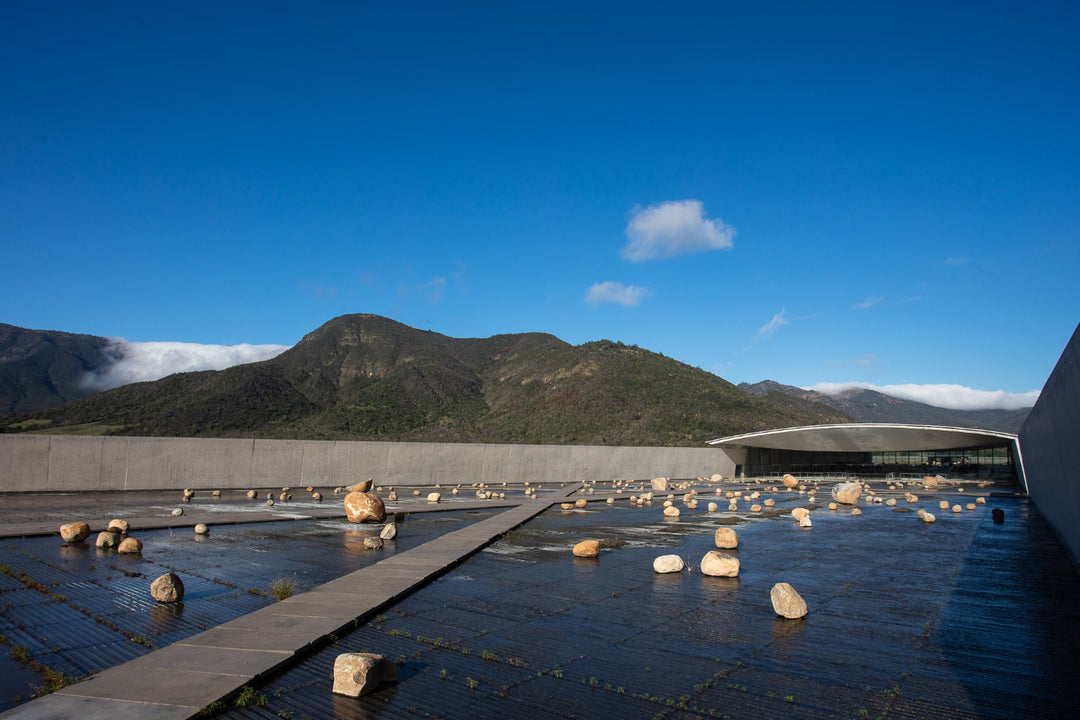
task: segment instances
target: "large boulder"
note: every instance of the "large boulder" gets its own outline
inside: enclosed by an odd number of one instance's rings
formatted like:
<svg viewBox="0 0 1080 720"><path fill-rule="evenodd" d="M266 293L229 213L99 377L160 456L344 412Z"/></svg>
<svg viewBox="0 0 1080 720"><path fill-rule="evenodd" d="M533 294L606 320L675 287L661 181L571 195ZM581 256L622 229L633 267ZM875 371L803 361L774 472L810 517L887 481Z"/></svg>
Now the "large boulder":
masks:
<svg viewBox="0 0 1080 720"><path fill-rule="evenodd" d="M781 582L774 585L770 593L772 604L775 611L779 616L790 619L796 619L804 617L808 611L806 603L790 584Z"/></svg>
<svg viewBox="0 0 1080 720"><path fill-rule="evenodd" d="M368 653L342 653L335 658L332 693L353 697L358 697L372 691L384 682L397 682L397 669L393 662L380 655Z"/></svg>
<svg viewBox="0 0 1080 720"><path fill-rule="evenodd" d="M782 478L782 483L784 487L789 488L796 488L798 485L798 480L793 476L789 474L785 474Z"/></svg>
<svg viewBox="0 0 1080 720"><path fill-rule="evenodd" d="M651 490L656 491L662 492L667 491L669 482L668 478L660 477L651 479Z"/></svg>
<svg viewBox="0 0 1080 720"><path fill-rule="evenodd" d="M115 533L107 531L103 531L98 534L95 543L96 547L101 548L115 548L119 543L119 535Z"/></svg>
<svg viewBox="0 0 1080 720"><path fill-rule="evenodd" d="M660 556L654 559L653 568L656 573L677 573L682 571L684 567L684 561L680 556L672 554Z"/></svg>
<svg viewBox="0 0 1080 720"><path fill-rule="evenodd" d="M60 526L59 531L61 536L65 543L76 543L84 541L89 535L91 531L90 527L86 522L80 521L66 523Z"/></svg>
<svg viewBox="0 0 1080 720"><path fill-rule="evenodd" d="M108 524L107 528L109 531L124 535L128 534L130 528L128 521L121 519L112 519Z"/></svg>
<svg viewBox="0 0 1080 720"><path fill-rule="evenodd" d="M385 506L380 498L374 494L356 491L348 493L344 499L344 506L348 521L353 523L374 522L383 522L386 518Z"/></svg>
<svg viewBox="0 0 1080 720"><path fill-rule="evenodd" d="M805 518L809 518L810 511L806 508L800 507L796 507L791 510L791 515L797 522L801 522Z"/></svg>
<svg viewBox="0 0 1080 720"><path fill-rule="evenodd" d="M593 558L598 557L599 553L600 545L599 541L595 540L585 540L576 544L573 548L572 552L575 557L588 558Z"/></svg>
<svg viewBox="0 0 1080 720"><path fill-rule="evenodd" d="M159 577L152 582L150 588L150 593L154 600L158 602L165 603L177 602L183 599L184 593L184 586L180 578L175 574L170 572Z"/></svg>
<svg viewBox="0 0 1080 720"><path fill-rule="evenodd" d="M717 548L726 549L730 549L737 548L739 542L737 533L733 528L727 527L720 527L716 529L714 536L714 542Z"/></svg>
<svg viewBox="0 0 1080 720"><path fill-rule="evenodd" d="M739 575L740 569L740 562L736 557L730 554L721 552L717 550L713 550L706 553L702 559L700 565L700 570L703 575L723 577L735 577Z"/></svg>
<svg viewBox="0 0 1080 720"><path fill-rule="evenodd" d="M936 476L925 476L922 480L923 488L929 490L934 490L938 488L939 482Z"/></svg>
<svg viewBox="0 0 1080 720"><path fill-rule="evenodd" d="M357 492L366 493L371 490L373 483L373 479L369 477L369 479L345 488L346 492Z"/></svg>
<svg viewBox="0 0 1080 720"><path fill-rule="evenodd" d="M833 499L838 503L852 505L858 502L862 492L862 486L857 482L842 482L833 486L831 494Z"/></svg>

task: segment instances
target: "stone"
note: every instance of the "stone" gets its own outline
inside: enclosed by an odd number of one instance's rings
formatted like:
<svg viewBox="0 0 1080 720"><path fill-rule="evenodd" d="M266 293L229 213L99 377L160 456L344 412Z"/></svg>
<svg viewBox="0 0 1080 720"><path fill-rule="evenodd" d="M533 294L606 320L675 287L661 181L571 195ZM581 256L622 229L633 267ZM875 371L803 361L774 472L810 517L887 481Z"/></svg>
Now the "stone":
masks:
<svg viewBox="0 0 1080 720"><path fill-rule="evenodd" d="M322 501L323 497L321 493L317 491L313 493L312 494L312 500L316 502L318 502Z"/></svg>
<svg viewBox="0 0 1080 720"><path fill-rule="evenodd" d="M853 516L859 516L863 513L862 512L858 507L856 507L852 509L851 514Z"/></svg>
<svg viewBox="0 0 1080 720"><path fill-rule="evenodd" d="M774 507L775 505L775 499L771 498L764 499L762 504L766 507Z"/></svg>
<svg viewBox="0 0 1080 720"><path fill-rule="evenodd" d="M975 511L977 507L975 503L969 503L965 506L967 511Z"/></svg>
<svg viewBox="0 0 1080 720"><path fill-rule="evenodd" d="M206 535L209 533L209 529L207 525L203 523L199 523L194 526L194 533L201 535Z"/></svg>
<svg viewBox="0 0 1080 720"><path fill-rule="evenodd" d="M802 519L809 517L810 512L807 508L797 507L791 510L791 514L794 519L801 522Z"/></svg>
<svg viewBox="0 0 1080 720"><path fill-rule="evenodd" d="M580 498L575 501L574 506L579 509L587 507L588 501L584 498Z"/></svg>
<svg viewBox="0 0 1080 720"><path fill-rule="evenodd" d="M272 507L276 504L272 498L268 498L265 502L266 506L271 507Z"/></svg>
<svg viewBox="0 0 1080 720"><path fill-rule="evenodd" d="M733 549L738 547L739 541L737 532L733 528L727 527L718 527L714 533L714 543L717 548L726 549Z"/></svg>
<svg viewBox="0 0 1080 720"><path fill-rule="evenodd" d="M564 502L560 504L560 508L563 510L570 510L574 508L573 503L568 502Z"/></svg>
<svg viewBox="0 0 1080 720"><path fill-rule="evenodd" d="M897 505L897 500L894 498L890 498L886 500L885 499L884 503L886 506L893 507Z"/></svg>
<svg viewBox="0 0 1080 720"><path fill-rule="evenodd" d="M924 512L921 517L924 523L933 523L936 521L936 517L932 514L928 512Z"/></svg>
<svg viewBox="0 0 1080 720"><path fill-rule="evenodd" d="M678 517L680 514L680 510L676 507L671 506L664 508L663 513L665 517L674 518Z"/></svg>
<svg viewBox="0 0 1080 720"><path fill-rule="evenodd" d="M615 500L613 497L609 497L606 499L606 503L609 504L614 504Z"/></svg>
<svg viewBox="0 0 1080 720"><path fill-rule="evenodd" d="M976 504L978 504L982 505L986 503L986 499L983 497L978 497L976 500Z"/></svg>
<svg viewBox="0 0 1080 720"><path fill-rule="evenodd" d="M65 543L76 543L84 541L89 535L91 531L90 527L86 522L80 521L62 524L59 529L60 534Z"/></svg>
<svg viewBox="0 0 1080 720"><path fill-rule="evenodd" d="M437 492L432 492L427 495L427 503L438 503L441 499L441 493Z"/></svg>
<svg viewBox="0 0 1080 720"><path fill-rule="evenodd" d="M953 513L962 513L963 509L959 504L954 504L951 509Z"/></svg>
<svg viewBox="0 0 1080 720"><path fill-rule="evenodd" d="M669 480L667 478L660 477L651 479L651 489L654 491L665 492L668 488L668 484Z"/></svg>
<svg viewBox="0 0 1080 720"><path fill-rule="evenodd" d="M140 554L143 547L142 543L138 539L131 537L125 537L119 544L117 548L118 553L125 554Z"/></svg>
<svg viewBox="0 0 1080 720"><path fill-rule="evenodd" d="M656 573L677 573L682 571L684 567L684 561L680 556L672 554L659 556L653 560L653 568Z"/></svg>
<svg viewBox="0 0 1080 720"><path fill-rule="evenodd" d="M391 502L395 502L399 499L396 491L389 491L387 500ZM456 487L453 491L453 494L457 494L457 490Z"/></svg>
<svg viewBox="0 0 1080 720"><path fill-rule="evenodd" d="M391 522L384 526L383 530L380 533L380 538L384 540L393 540L396 536L397 532L395 523Z"/></svg>
<svg viewBox="0 0 1080 720"><path fill-rule="evenodd" d="M949 502L946 500L943 500L939 501L939 509L942 510L948 510L949 508Z"/></svg>
<svg viewBox="0 0 1080 720"><path fill-rule="evenodd" d="M753 504L750 508L751 513L752 512L761 512L762 508L763 507L759 504Z"/></svg>
<svg viewBox="0 0 1080 720"><path fill-rule="evenodd" d="M257 496L257 492L254 490L248 490L246 493L246 497L249 499L255 499Z"/></svg>
<svg viewBox="0 0 1080 720"><path fill-rule="evenodd" d="M383 545L383 540L379 537L366 537L363 541L364 546L369 549L373 550L377 550L382 549Z"/></svg>
<svg viewBox="0 0 1080 720"><path fill-rule="evenodd" d="M740 570L740 562L735 556L728 553L724 553L717 550L710 550L703 557L700 564L700 570L703 575L718 577L738 577Z"/></svg>
<svg viewBox="0 0 1080 720"><path fill-rule="evenodd" d="M842 482L833 486L831 493L833 499L837 502L843 504L852 505L857 503L862 493L862 486L856 482Z"/></svg>
<svg viewBox="0 0 1080 720"><path fill-rule="evenodd" d="M108 524L108 531L115 532L121 535L126 535L128 532L130 527L128 521L121 519L112 519Z"/></svg>
<svg viewBox="0 0 1080 720"><path fill-rule="evenodd" d="M785 474L782 478L782 483L784 487L789 488L794 488L798 487L798 480L793 476L789 474Z"/></svg>
<svg viewBox="0 0 1080 720"><path fill-rule="evenodd" d="M221 496L221 491L219 490L216 490L212 491L211 496L214 498L220 498Z"/></svg>
<svg viewBox="0 0 1080 720"><path fill-rule="evenodd" d="M182 516L183 514L183 509L178 507L172 510L171 513L172 516Z"/></svg>
<svg viewBox="0 0 1080 720"><path fill-rule="evenodd" d="M588 558L596 558L599 554L600 544L598 540L584 540L576 544L573 548L572 552L575 557Z"/></svg>
<svg viewBox="0 0 1080 720"><path fill-rule="evenodd" d="M830 511L834 511L838 509L838 504L835 502L831 502L828 504L828 508Z"/></svg>
<svg viewBox="0 0 1080 720"><path fill-rule="evenodd" d="M107 531L103 531L98 534L95 543L96 547L101 548L115 548L119 543L119 535L115 533Z"/></svg>
<svg viewBox="0 0 1080 720"><path fill-rule="evenodd" d="M356 492L366 493L370 491L373 485L373 479L369 477L369 479L345 488L345 491L349 493Z"/></svg>
<svg viewBox="0 0 1080 720"><path fill-rule="evenodd" d="M790 619L798 619L806 616L808 611L805 601L790 584L782 582L774 585L770 592L770 597L774 610L778 616Z"/></svg>
<svg viewBox="0 0 1080 720"><path fill-rule="evenodd" d="M938 488L939 482L937 478L932 476L925 476L922 480L922 484L925 489L930 490L934 490Z"/></svg>
<svg viewBox="0 0 1080 720"><path fill-rule="evenodd" d="M334 665L332 693L353 697L359 697L372 691L385 682L397 682L397 669L393 662L380 655L368 653L343 653L336 657Z"/></svg>
<svg viewBox="0 0 1080 720"><path fill-rule="evenodd" d="M194 490L190 489L191 488L187 488L183 490L183 496L185 500L191 499L194 495Z"/></svg>
<svg viewBox="0 0 1080 720"><path fill-rule="evenodd" d="M348 520L353 523L372 522L383 522L386 518L386 511L383 502L377 495L355 491L346 495L343 501Z"/></svg>
<svg viewBox="0 0 1080 720"><path fill-rule="evenodd" d="M288 491L282 491L279 496L279 500L282 502L286 502L292 499L292 493Z"/></svg>
<svg viewBox="0 0 1080 720"><path fill-rule="evenodd" d="M171 572L160 576L151 583L150 590L150 594L155 601L162 603L167 603L178 602L182 600L184 595L184 586L180 578L175 574Z"/></svg>
<svg viewBox="0 0 1080 720"><path fill-rule="evenodd" d="M718 511L718 506L716 502L709 502L707 506L708 513L714 513Z"/></svg>

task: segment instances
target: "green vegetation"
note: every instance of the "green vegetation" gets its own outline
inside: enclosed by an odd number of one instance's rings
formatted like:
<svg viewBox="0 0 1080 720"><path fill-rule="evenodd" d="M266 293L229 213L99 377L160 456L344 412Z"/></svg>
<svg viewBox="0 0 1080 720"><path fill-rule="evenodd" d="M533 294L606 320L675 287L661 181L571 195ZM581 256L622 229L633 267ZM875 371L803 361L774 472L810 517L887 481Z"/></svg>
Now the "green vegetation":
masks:
<svg viewBox="0 0 1080 720"><path fill-rule="evenodd" d="M283 600L293 595L297 588L297 581L287 578L278 578L271 583L269 590L271 594L279 601Z"/></svg>
<svg viewBox="0 0 1080 720"><path fill-rule="evenodd" d="M127 385L52 409L11 418L5 433L47 427L49 431L162 436L295 438L664 446L698 446L715 437L779 427L849 420L848 416L831 408L775 393L773 398L757 398L713 374L640 348L605 340L572 346L551 335L532 333L496 336L484 339L457 339L419 330L373 315L348 315L331 320L275 359L222 370L176 374L155 382Z"/></svg>
<svg viewBox="0 0 1080 720"><path fill-rule="evenodd" d="M268 698L263 694L257 694L253 687L244 685L241 689L235 701L235 706L240 708L249 707L265 707L268 703Z"/></svg>

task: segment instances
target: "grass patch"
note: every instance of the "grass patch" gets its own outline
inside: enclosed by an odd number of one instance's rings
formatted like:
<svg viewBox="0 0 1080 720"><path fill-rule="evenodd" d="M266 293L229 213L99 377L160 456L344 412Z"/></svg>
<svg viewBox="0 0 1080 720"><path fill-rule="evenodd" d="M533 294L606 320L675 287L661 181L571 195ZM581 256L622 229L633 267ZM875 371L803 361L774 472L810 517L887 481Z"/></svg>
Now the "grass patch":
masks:
<svg viewBox="0 0 1080 720"><path fill-rule="evenodd" d="M269 589L271 594L279 601L280 601L292 596L297 590L298 584L294 579L284 578L278 578L272 582Z"/></svg>

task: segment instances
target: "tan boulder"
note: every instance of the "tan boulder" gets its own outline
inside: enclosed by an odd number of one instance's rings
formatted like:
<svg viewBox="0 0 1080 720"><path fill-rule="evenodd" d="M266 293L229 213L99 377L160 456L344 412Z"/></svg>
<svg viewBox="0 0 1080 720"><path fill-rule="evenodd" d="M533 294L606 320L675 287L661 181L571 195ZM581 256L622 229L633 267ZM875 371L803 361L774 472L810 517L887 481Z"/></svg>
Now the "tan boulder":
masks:
<svg viewBox="0 0 1080 720"><path fill-rule="evenodd" d="M209 531L209 527L203 523L197 523L194 527L194 532L199 535L208 535Z"/></svg>
<svg viewBox="0 0 1080 720"><path fill-rule="evenodd" d="M587 500L583 498L579 498L574 502L574 506L579 509L586 508L588 504Z"/></svg>
<svg viewBox="0 0 1080 720"><path fill-rule="evenodd" d="M151 584L150 589L150 593L154 600L158 602L165 603L177 602L183 599L184 593L184 586L180 578L175 574L170 572L155 579Z"/></svg>
<svg viewBox="0 0 1080 720"><path fill-rule="evenodd" d="M727 527L718 527L714 534L714 543L717 548L726 549L738 548L739 541L737 533L733 528Z"/></svg>
<svg viewBox="0 0 1080 720"><path fill-rule="evenodd" d="M672 554L659 556L654 559L653 566L654 571L661 574L670 573L677 573L682 571L684 567L684 561L680 556Z"/></svg>
<svg viewBox="0 0 1080 720"><path fill-rule="evenodd" d="M349 493L354 492L359 492L366 493L370 491L373 485L373 478L369 478L369 479L347 487L344 490Z"/></svg>
<svg viewBox="0 0 1080 720"><path fill-rule="evenodd" d="M810 512L807 508L797 507L791 510L791 514L795 521L800 522L805 518L809 517Z"/></svg>
<svg viewBox="0 0 1080 720"><path fill-rule="evenodd" d="M789 488L794 488L798 487L798 480L793 476L789 474L785 474L782 478L782 482L784 487Z"/></svg>
<svg viewBox="0 0 1080 720"><path fill-rule="evenodd" d="M599 541L595 540L585 540L576 544L573 548L572 552L575 557L588 558L593 558L598 557L600 546Z"/></svg>
<svg viewBox="0 0 1080 720"><path fill-rule="evenodd" d="M397 669L393 662L380 655L368 653L345 653L337 656L334 665L332 693L353 697L358 697L372 691L384 682L397 682Z"/></svg>
<svg viewBox="0 0 1080 720"><path fill-rule="evenodd" d="M925 523L933 523L936 521L936 517L932 514L928 512L924 512L921 518Z"/></svg>
<svg viewBox="0 0 1080 720"><path fill-rule="evenodd" d="M676 518L680 516L680 511L677 507L673 506L668 507L664 508L664 516L670 518Z"/></svg>
<svg viewBox="0 0 1080 720"><path fill-rule="evenodd" d="M833 486L831 493L833 499L837 502L843 504L852 505L858 502L862 492L862 486L856 482L842 482Z"/></svg>
<svg viewBox="0 0 1080 720"><path fill-rule="evenodd" d="M740 562L735 556L715 550L710 550L703 557L700 564L700 570L703 575L719 577L735 577L739 575L740 567Z"/></svg>
<svg viewBox="0 0 1080 720"><path fill-rule="evenodd" d="M397 533L396 528L396 524L392 522L384 526L383 530L380 533L380 538L384 540L391 540L395 538Z"/></svg>
<svg viewBox="0 0 1080 720"><path fill-rule="evenodd" d="M126 535L128 532L130 527L128 521L121 519L111 519L108 524L107 529L112 532L115 532L121 535Z"/></svg>
<svg viewBox="0 0 1080 720"><path fill-rule="evenodd" d="M790 619L796 619L804 617L808 611L806 603L789 583L776 583L770 592L770 596L774 610L779 616Z"/></svg>
<svg viewBox="0 0 1080 720"><path fill-rule="evenodd" d="M427 503L438 503L441 499L441 493L437 492L432 492L427 495Z"/></svg>
<svg viewBox="0 0 1080 720"><path fill-rule="evenodd" d="M378 550L383 548L383 542L381 537L365 537L363 541L365 548L373 550Z"/></svg>
<svg viewBox="0 0 1080 720"><path fill-rule="evenodd" d="M348 521L355 523L368 522L383 522L386 518L386 510L382 501L377 495L356 491L346 495L343 502Z"/></svg>
<svg viewBox="0 0 1080 720"><path fill-rule="evenodd" d="M125 537L119 544L117 548L118 553L125 554L140 554L143 547L142 542L132 537Z"/></svg>
<svg viewBox="0 0 1080 720"><path fill-rule="evenodd" d="M246 493L246 497L249 499L255 499L257 496L257 492L254 490L248 490Z"/></svg>
<svg viewBox="0 0 1080 720"><path fill-rule="evenodd" d="M933 476L925 476L922 480L922 484L924 488L928 490L934 490L938 488L939 482L937 478Z"/></svg>
<svg viewBox="0 0 1080 720"><path fill-rule="evenodd" d="M107 531L103 531L98 534L95 543L96 547L101 548L115 548L119 543L119 534Z"/></svg>
<svg viewBox="0 0 1080 720"><path fill-rule="evenodd" d="M80 521L66 523L60 526L59 531L62 538L66 543L76 543L84 541L89 535L91 531L90 527L86 522Z"/></svg>

